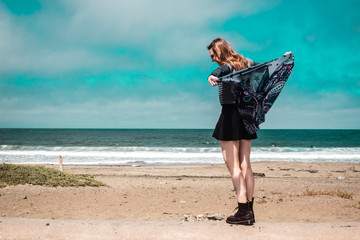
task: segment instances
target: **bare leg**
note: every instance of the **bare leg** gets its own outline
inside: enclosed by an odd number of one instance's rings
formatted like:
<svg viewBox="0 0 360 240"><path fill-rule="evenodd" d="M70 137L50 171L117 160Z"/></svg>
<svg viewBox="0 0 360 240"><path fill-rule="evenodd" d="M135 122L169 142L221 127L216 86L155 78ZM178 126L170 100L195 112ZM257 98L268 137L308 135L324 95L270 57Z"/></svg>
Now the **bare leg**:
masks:
<svg viewBox="0 0 360 240"><path fill-rule="evenodd" d="M251 140L241 140L240 143L239 150L240 148L239 153L240 165L241 171L245 180L246 190L247 194L247 198L250 202L252 200L254 192L254 187L255 185L254 178L251 166L250 160L251 144Z"/></svg>
<svg viewBox="0 0 360 240"><path fill-rule="evenodd" d="M247 196L246 189L245 180L240 168L240 162L239 158L240 154L239 153L240 141L220 141L223 157L227 167L231 175L232 180L236 193L236 195L238 203L246 203L247 201Z"/></svg>

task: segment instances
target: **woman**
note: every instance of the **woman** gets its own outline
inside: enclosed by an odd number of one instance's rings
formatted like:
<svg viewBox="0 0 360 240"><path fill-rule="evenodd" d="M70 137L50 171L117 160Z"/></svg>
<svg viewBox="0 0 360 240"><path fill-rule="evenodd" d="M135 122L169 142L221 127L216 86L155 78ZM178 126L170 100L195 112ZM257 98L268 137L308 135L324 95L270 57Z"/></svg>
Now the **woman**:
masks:
<svg viewBox="0 0 360 240"><path fill-rule="evenodd" d="M257 138L256 133L251 134L246 131L242 120L236 106L236 99L230 85L222 84L216 81L220 77L224 76L232 72L246 68L257 64L250 59L244 57L234 51L229 43L223 39L217 38L210 43L207 48L211 57L212 61L217 63L219 67L211 73L208 79L209 83L213 86L219 85L219 99L222 106L222 111L214 132L212 136L220 141L223 157L231 176L233 185L235 189L238 206L238 211L233 215L227 218L226 223L250 225L255 223L254 211L253 210L254 178L250 162L251 140ZM292 52L288 52L284 54L289 54Z"/></svg>
<svg viewBox="0 0 360 240"><path fill-rule="evenodd" d="M241 118L236 108L236 102L230 86L225 84L219 84L216 80L221 77L235 71L255 65L255 62L242 56L234 51L228 42L221 38L217 38L210 43L207 48L208 48L212 61L217 63L219 67L211 73L208 79L209 83L213 86L219 85L219 99L222 106L222 111L214 132L213 137L220 141L223 157L231 176L233 185L235 189L238 206L238 210L236 214L227 218L227 222L233 224L241 224L250 225L255 222L253 208L254 178L250 162L250 158L251 140L257 138L257 134L248 134L245 129Z"/></svg>

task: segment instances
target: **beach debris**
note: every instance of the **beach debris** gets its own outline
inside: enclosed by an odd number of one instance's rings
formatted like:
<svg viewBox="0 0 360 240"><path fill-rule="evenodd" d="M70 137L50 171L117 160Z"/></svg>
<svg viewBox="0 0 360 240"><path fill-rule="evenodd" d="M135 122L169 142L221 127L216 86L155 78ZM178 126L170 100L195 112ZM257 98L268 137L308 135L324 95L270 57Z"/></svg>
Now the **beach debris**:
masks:
<svg viewBox="0 0 360 240"><path fill-rule="evenodd" d="M211 213L213 214L208 214L207 217L209 220L214 220L219 221L224 220L225 216L225 214L221 213Z"/></svg>
<svg viewBox="0 0 360 240"><path fill-rule="evenodd" d="M180 200L179 203L184 204L187 202L183 200Z"/></svg>
<svg viewBox="0 0 360 240"><path fill-rule="evenodd" d="M265 200L266 196L264 197L258 201L256 202L259 204L265 204L268 202Z"/></svg>
<svg viewBox="0 0 360 240"><path fill-rule="evenodd" d="M204 219L205 219L203 214L199 214L195 217L197 221L204 221Z"/></svg>
<svg viewBox="0 0 360 240"><path fill-rule="evenodd" d="M343 176L338 176L337 179L340 180L345 179L345 177Z"/></svg>
<svg viewBox="0 0 360 240"><path fill-rule="evenodd" d="M254 172L253 175L257 177L265 177L265 173L258 173Z"/></svg>
<svg viewBox="0 0 360 240"><path fill-rule="evenodd" d="M297 172L305 172L314 173L318 173L318 170L312 169L299 169L301 170L297 170Z"/></svg>
<svg viewBox="0 0 360 240"><path fill-rule="evenodd" d="M181 221L187 222L191 221L195 221L193 219L193 216L191 215L184 215L183 219Z"/></svg>
<svg viewBox="0 0 360 240"><path fill-rule="evenodd" d="M208 220L216 221L220 221L224 220L225 216L225 214L223 213L207 213L203 214L199 214L195 216L190 214L186 214L181 221L187 222L204 221L210 221Z"/></svg>
<svg viewBox="0 0 360 240"><path fill-rule="evenodd" d="M294 168L280 168L281 171L285 171L294 170Z"/></svg>
<svg viewBox="0 0 360 240"><path fill-rule="evenodd" d="M36 208L32 202L31 201L30 205L33 210L33 211L37 211L38 210L37 206Z"/></svg>
<svg viewBox="0 0 360 240"><path fill-rule="evenodd" d="M61 155L59 155L59 167L61 172L63 172L63 160Z"/></svg>

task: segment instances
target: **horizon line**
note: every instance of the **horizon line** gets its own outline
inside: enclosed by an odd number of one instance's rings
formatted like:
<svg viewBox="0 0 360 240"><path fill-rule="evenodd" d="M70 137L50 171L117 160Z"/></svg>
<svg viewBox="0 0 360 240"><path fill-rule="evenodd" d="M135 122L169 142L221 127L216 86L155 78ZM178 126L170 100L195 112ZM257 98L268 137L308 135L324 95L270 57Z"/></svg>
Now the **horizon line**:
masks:
<svg viewBox="0 0 360 240"><path fill-rule="evenodd" d="M81 128L75 127L0 127L0 129L37 129L68 130L213 130L213 128L109 128L103 127L105 128L89 127L79 127ZM263 128L265 129L261 129L258 131L265 130L360 130L360 128Z"/></svg>

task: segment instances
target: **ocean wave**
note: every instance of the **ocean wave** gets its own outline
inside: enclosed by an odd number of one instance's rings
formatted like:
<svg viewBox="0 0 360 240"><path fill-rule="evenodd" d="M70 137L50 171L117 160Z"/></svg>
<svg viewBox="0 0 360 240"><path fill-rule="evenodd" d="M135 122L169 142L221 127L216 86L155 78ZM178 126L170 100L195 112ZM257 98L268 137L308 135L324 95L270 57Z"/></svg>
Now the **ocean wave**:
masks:
<svg viewBox="0 0 360 240"><path fill-rule="evenodd" d="M218 152L220 148L218 147L141 147L137 146L123 147L119 146L103 147L90 147L86 146L68 147L59 147L37 146L30 146L8 145L0 145L0 152L15 151L25 151L23 152L31 151L35 151L58 152Z"/></svg>
<svg viewBox="0 0 360 240"><path fill-rule="evenodd" d="M35 146L0 145L0 162L13 163L19 163L56 164L60 154L66 164L84 164L89 165L106 164L129 165L165 165L188 164L212 164L223 163L220 147L194 148L162 147L89 147L58 147ZM252 161L318 161L353 162L360 162L360 148L315 148L277 147L253 147L251 157Z"/></svg>

